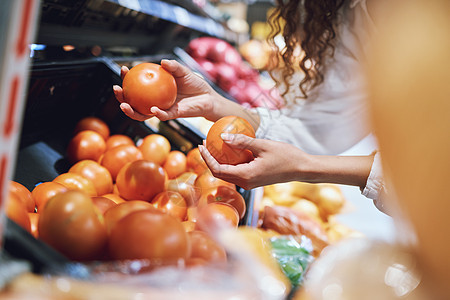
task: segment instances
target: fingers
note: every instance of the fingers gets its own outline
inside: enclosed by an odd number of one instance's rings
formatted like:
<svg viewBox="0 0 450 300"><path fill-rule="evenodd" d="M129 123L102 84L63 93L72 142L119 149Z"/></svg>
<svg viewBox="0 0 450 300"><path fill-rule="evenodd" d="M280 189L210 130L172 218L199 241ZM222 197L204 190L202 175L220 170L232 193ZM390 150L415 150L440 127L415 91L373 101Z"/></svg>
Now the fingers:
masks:
<svg viewBox="0 0 450 300"><path fill-rule="evenodd" d="M178 116L176 112L176 109L172 108L168 110L162 110L159 108L155 106L152 106L150 110L152 114L162 121L166 121L168 120L177 118Z"/></svg>
<svg viewBox="0 0 450 300"><path fill-rule="evenodd" d="M113 91L117 100L121 103L125 102L124 101L123 94L123 90L120 86L116 85L113 85Z"/></svg>
<svg viewBox="0 0 450 300"><path fill-rule="evenodd" d="M139 121L143 121L153 116L151 115L143 115L136 111L134 111L132 107L127 103L124 102L120 104L120 106L121 110L125 113L124 114L133 119Z"/></svg>
<svg viewBox="0 0 450 300"><path fill-rule="evenodd" d="M122 66L121 69L121 75L122 81L129 70L128 67L124 66Z"/></svg>
<svg viewBox="0 0 450 300"><path fill-rule="evenodd" d="M222 133L221 136L222 140L227 144L232 147L240 149L247 149L251 151L255 155L261 151L261 146L260 140L241 134L234 134Z"/></svg>
<svg viewBox="0 0 450 300"><path fill-rule="evenodd" d="M190 73L191 73L189 69L182 65L178 62L175 60L169 60L163 59L165 60L161 60L161 66L166 70L171 73L174 77L182 77L187 75Z"/></svg>

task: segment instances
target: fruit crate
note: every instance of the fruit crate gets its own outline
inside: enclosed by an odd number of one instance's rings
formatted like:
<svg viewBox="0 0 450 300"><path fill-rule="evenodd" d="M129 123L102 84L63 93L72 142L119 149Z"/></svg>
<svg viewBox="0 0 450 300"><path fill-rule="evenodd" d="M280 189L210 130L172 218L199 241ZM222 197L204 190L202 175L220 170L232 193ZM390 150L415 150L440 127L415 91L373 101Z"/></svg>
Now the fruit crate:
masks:
<svg viewBox="0 0 450 300"><path fill-rule="evenodd" d="M113 84L121 84L120 67L114 60L104 57L80 60L47 62L37 62L33 64L29 74L29 86L24 114L19 146L13 180L21 183L31 191L39 183L52 180L60 174L67 171L70 165L65 156L66 149L77 121L86 116L96 116L104 120L109 126L112 134L126 134L136 141L149 134L156 133L164 135L170 142L173 150L179 150L185 153L200 144L205 137L200 131L188 123L181 120L173 120L159 123L156 127L144 122L138 122L127 117L120 109L112 90ZM34 272L41 272L49 268L62 267L70 261L65 257L31 235L8 218L4 235L4 251L14 258L28 260L31 264ZM247 213L241 221L241 225L255 226L256 222L253 210L254 190L247 190L237 187L247 203ZM145 57L148 62L160 63L160 57ZM176 58L171 55L165 55L166 58Z"/></svg>

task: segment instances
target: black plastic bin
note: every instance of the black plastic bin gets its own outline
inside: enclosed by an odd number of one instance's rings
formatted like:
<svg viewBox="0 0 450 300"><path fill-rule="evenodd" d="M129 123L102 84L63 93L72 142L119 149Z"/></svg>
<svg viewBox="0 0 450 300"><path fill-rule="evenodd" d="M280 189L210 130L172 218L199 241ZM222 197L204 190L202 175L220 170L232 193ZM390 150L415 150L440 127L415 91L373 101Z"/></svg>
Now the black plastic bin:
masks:
<svg viewBox="0 0 450 300"><path fill-rule="evenodd" d="M61 173L66 172L70 166L65 156L66 149L77 121L86 116L98 116L110 126L111 134L126 134L136 141L152 133L158 133L167 137L171 143L172 149L186 152L200 144L205 137L200 131L182 120L173 120L160 123L158 128L149 127L146 123L133 120L123 114L112 91L113 84L121 84L119 65L109 58L94 58L75 61L47 62L34 63L30 71L29 86L17 159L13 180L21 183L31 190L39 183L52 180ZM4 236L4 249L12 257L30 261L35 272L62 267L70 261L41 241L37 239L8 219ZM240 224L253 226L255 222L253 212L254 191L237 188L247 203L247 212ZM155 57L152 62L159 63L161 57ZM152 61L151 56L147 61ZM174 58L169 55L165 57Z"/></svg>

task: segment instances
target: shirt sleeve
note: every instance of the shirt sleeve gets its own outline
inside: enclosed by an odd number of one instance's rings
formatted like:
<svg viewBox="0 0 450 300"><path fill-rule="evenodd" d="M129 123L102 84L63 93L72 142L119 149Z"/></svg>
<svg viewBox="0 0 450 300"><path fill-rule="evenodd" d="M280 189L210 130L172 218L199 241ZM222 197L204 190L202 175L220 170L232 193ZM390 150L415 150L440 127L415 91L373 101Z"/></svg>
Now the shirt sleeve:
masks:
<svg viewBox="0 0 450 300"><path fill-rule="evenodd" d="M380 152L376 152L370 173L365 187L362 191L362 194L366 197L373 200L374 204L377 208L379 210L387 214L388 214L386 204L385 206L385 201L387 193L383 177L383 173L382 169Z"/></svg>

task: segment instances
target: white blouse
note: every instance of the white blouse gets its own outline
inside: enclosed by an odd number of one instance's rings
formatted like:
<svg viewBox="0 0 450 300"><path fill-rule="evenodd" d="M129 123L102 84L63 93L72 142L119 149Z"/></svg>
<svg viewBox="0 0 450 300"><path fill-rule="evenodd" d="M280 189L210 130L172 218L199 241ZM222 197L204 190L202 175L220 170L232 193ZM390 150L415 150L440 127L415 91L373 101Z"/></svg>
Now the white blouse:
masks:
<svg viewBox="0 0 450 300"><path fill-rule="evenodd" d="M337 37L334 57L328 60L324 82L309 92L307 100L299 99L295 97L301 95L298 85L302 78L301 72L297 72L290 83L290 92L285 97L288 104L280 110L272 110L260 107L256 109L260 117L260 124L256 133L256 137L286 142L295 145L309 154L332 155L338 155L355 145L369 134L367 92L365 88L363 68L367 52L366 38L376 30L368 13L365 1L353 1L344 4L341 13L341 24L337 29ZM383 186L382 173L379 153L377 153L365 188L362 193L367 197L378 201Z"/></svg>

